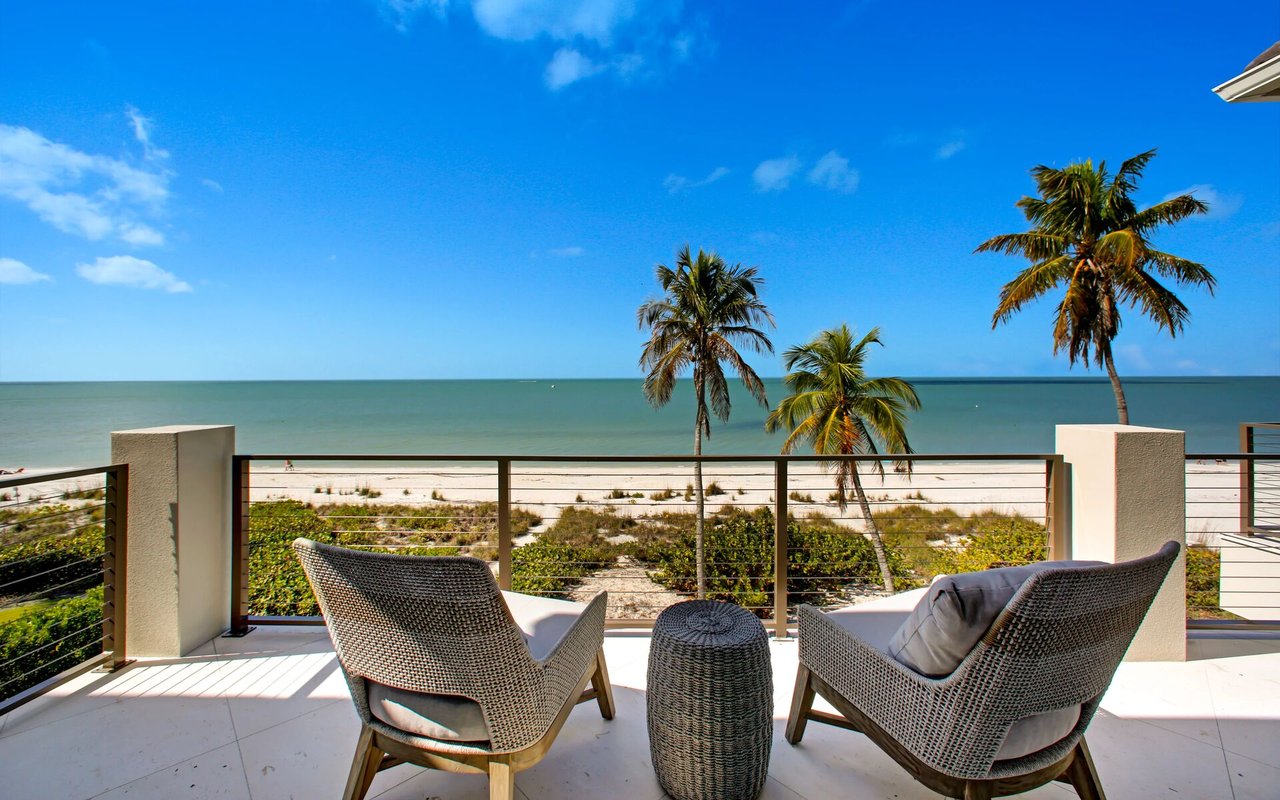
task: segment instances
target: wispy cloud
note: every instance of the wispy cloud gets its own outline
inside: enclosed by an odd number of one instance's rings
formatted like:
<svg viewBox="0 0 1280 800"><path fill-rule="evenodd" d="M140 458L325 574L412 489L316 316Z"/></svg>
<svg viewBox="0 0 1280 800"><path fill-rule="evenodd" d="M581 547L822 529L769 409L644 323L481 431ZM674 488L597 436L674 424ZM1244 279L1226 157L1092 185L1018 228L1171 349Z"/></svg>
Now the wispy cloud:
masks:
<svg viewBox="0 0 1280 800"><path fill-rule="evenodd" d="M727 176L731 171L727 168L722 166L716 168L701 180L695 180L673 173L669 174L663 181L663 186L671 194L677 194L684 191L709 185Z"/></svg>
<svg viewBox="0 0 1280 800"><path fill-rule="evenodd" d="M52 281L51 276L37 271L20 261L10 258L0 258L0 284L15 285L22 285L48 281Z"/></svg>
<svg viewBox="0 0 1280 800"><path fill-rule="evenodd" d="M951 158L967 148L967 142L962 138L955 138L940 145L935 151L935 157L939 160L946 160Z"/></svg>
<svg viewBox="0 0 1280 800"><path fill-rule="evenodd" d="M223 186L218 182L212 179L206 178L201 179L201 184L210 190L221 194L224 190Z"/></svg>
<svg viewBox="0 0 1280 800"><path fill-rule="evenodd" d="M836 150L832 150L823 156L808 174L808 181L831 190L847 194L855 192L859 185L860 177L858 170L851 168L848 159L841 156Z"/></svg>
<svg viewBox="0 0 1280 800"><path fill-rule="evenodd" d="M1218 191L1214 186L1207 184L1196 184L1179 191L1170 193L1162 198L1162 202L1186 194L1191 194L1208 205L1209 211L1200 218L1220 220L1231 217L1242 207L1244 200L1242 196Z"/></svg>
<svg viewBox="0 0 1280 800"><path fill-rule="evenodd" d="M563 47L556 52L546 67L544 79L548 88L555 91L583 79L599 73L605 68L573 48Z"/></svg>
<svg viewBox="0 0 1280 800"><path fill-rule="evenodd" d="M753 179L758 189L763 192L780 191L788 187L791 179L801 167L801 162L798 157L792 155L780 158L767 160L760 163L753 172Z"/></svg>
<svg viewBox="0 0 1280 800"><path fill-rule="evenodd" d="M170 155L168 151L157 147L152 142L151 137L152 119L141 114L138 109L130 105L126 107L125 113L133 128L136 140L142 145L145 159L153 161L159 161L168 159Z"/></svg>
<svg viewBox="0 0 1280 800"><path fill-rule="evenodd" d="M427 11L442 19L447 15L450 0L380 0L381 11L384 17L402 33L407 33L413 21L420 13Z"/></svg>
<svg viewBox="0 0 1280 800"><path fill-rule="evenodd" d="M158 213L169 196L170 171L162 169L138 169L116 158L89 154L50 140L27 128L0 124L0 194L23 203L43 220L61 231L96 241L111 237L136 245L155 245L164 243L164 235L137 218L141 215Z"/></svg>
<svg viewBox="0 0 1280 800"><path fill-rule="evenodd" d="M623 79L662 72L663 65L681 63L713 49L703 27L686 19L683 0L452 0L379 0L382 15L403 33L423 11L430 11L438 20L447 21L450 11L469 10L480 30L498 40L519 43L552 42L557 48L544 69L544 80L549 89L558 90L592 76L612 74Z"/></svg>
<svg viewBox="0 0 1280 800"><path fill-rule="evenodd" d="M1130 369L1145 371L1151 369L1151 363L1142 346L1133 344L1116 347L1116 354L1122 356Z"/></svg>
<svg viewBox="0 0 1280 800"><path fill-rule="evenodd" d="M159 267L153 262L131 256L98 257L93 264L82 263L77 265L76 272L84 279L96 284L126 286L136 288L158 290L170 293L184 293L193 291L191 285L179 279L173 274Z"/></svg>
<svg viewBox="0 0 1280 800"><path fill-rule="evenodd" d="M579 257L585 254L585 249L580 246L566 246L568 247L554 248L548 251L550 255L563 258L574 257Z"/></svg>

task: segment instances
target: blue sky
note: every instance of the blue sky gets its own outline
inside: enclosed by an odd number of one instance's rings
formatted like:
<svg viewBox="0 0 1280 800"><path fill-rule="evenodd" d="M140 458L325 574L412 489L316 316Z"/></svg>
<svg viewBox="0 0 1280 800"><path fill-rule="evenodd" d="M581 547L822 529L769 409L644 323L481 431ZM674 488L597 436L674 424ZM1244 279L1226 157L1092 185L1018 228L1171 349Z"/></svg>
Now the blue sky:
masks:
<svg viewBox="0 0 1280 800"><path fill-rule="evenodd" d="M1111 163L1158 146L1138 196L1143 205L1192 188L1213 211L1156 237L1159 247L1205 263L1221 282L1217 296L1185 289L1192 321L1176 341L1131 312L1115 345L1121 374L1280 374L1280 104L1228 105L1210 92L1280 36L1280 5L1242 2L1230 15L1206 13L1202 3L1077 3L1068 17L1054 4L747 3L664 0L279 0L268 3L44 3L0 6L0 380L580 377L635 377L641 340L633 312L655 289L653 267L688 242L761 269L779 351L839 322L883 329L873 371L911 376L1100 374L1052 357L1048 300L992 332L989 319L1000 288L1025 262L971 251L989 235L1026 229L1014 201L1033 190L1028 169L1094 157ZM752 359L762 375L782 374L778 356Z"/></svg>

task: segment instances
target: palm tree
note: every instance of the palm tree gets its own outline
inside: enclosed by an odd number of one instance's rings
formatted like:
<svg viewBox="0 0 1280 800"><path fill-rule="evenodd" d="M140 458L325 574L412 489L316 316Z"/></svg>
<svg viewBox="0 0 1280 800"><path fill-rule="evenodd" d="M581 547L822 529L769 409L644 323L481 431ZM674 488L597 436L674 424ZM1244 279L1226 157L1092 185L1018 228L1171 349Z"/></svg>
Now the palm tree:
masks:
<svg viewBox="0 0 1280 800"><path fill-rule="evenodd" d="M791 431L781 449L788 454L801 442L809 443L819 455L842 455L890 453L912 454L905 430L906 409L918 410L921 404L912 384L900 378L868 378L864 366L869 344L882 344L877 326L855 343L847 324L820 332L811 342L787 349L783 361L788 372L783 381L791 392L767 417L766 428L770 433L784 426ZM885 590L895 590L884 544L863 489L856 462L844 459L825 464L836 472L836 498L842 512L847 506L847 489L851 483L872 540ZM882 461L873 462L882 478L884 473ZM909 463L898 462L908 470Z"/></svg>
<svg viewBox="0 0 1280 800"><path fill-rule="evenodd" d="M703 436L711 436L710 417L712 413L723 422L728 420L731 402L723 364L727 362L756 400L767 409L768 403L762 381L734 346L744 346L756 352L773 352L771 342L759 328L766 323L773 327L774 319L757 295L762 282L755 267L729 266L715 253L706 253L700 248L694 259L687 244L677 255L675 269L659 264L655 272L664 297L644 302L637 311L638 327L652 330L640 356L640 366L647 370L643 390L651 405L658 408L670 401L678 376L691 367L696 404L694 439L694 456L701 456ZM704 519L705 501L701 462L695 458L697 597L705 597Z"/></svg>
<svg viewBox="0 0 1280 800"><path fill-rule="evenodd" d="M1102 161L1095 167L1090 159L1058 170L1041 165L1032 170L1040 197L1024 197L1017 203L1033 226L1028 232L996 236L979 245L975 252L993 251L1024 256L1033 263L1002 288L992 327L1006 321L1023 306L1065 283L1067 291L1058 306L1053 333L1055 354L1066 348L1071 365L1079 358L1088 364L1091 349L1095 362L1106 369L1114 391L1120 424L1129 424L1127 401L1112 358L1112 343L1121 328L1120 304L1138 307L1173 337L1181 331L1190 311L1156 276L1171 279L1178 283L1203 286L1212 294L1216 280L1203 265L1154 249L1147 238L1156 229L1208 211L1207 205L1186 193L1139 211L1131 197L1147 163L1157 154L1154 149L1125 160L1113 178Z"/></svg>

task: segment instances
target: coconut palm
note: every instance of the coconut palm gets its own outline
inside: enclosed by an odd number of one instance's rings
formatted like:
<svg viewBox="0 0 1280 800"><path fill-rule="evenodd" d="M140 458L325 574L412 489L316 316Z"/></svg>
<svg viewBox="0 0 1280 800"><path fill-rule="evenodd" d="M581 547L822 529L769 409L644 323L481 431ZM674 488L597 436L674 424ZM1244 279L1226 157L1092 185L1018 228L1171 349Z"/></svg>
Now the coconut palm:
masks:
<svg viewBox="0 0 1280 800"><path fill-rule="evenodd" d="M811 342L787 349L783 361L788 372L783 381L791 393L765 419L769 433L784 427L791 431L782 447L782 453L791 453L799 443L808 443L819 455L890 454L913 453L905 431L906 409L919 410L921 404L912 384L900 378L868 378L864 365L870 344L882 344L876 327L856 342L847 324L820 332ZM836 498L842 512L847 506L847 491L851 483L874 547L885 590L894 591L894 583L880 531L874 519L860 479L857 463L849 458L827 462L826 467L835 471ZM883 462L876 460L873 466L883 478ZM909 462L899 462L900 466L909 471Z"/></svg>
<svg viewBox="0 0 1280 800"><path fill-rule="evenodd" d="M687 244L677 255L675 268L657 265L656 275L664 297L644 302L637 311L638 327L652 331L639 360L646 373L643 390L651 405L659 408L669 402L679 376L691 368L695 398L694 455L701 456L703 436L711 436L710 418L712 414L722 421L728 421L731 403L723 364L727 363L758 402L767 409L768 403L763 383L737 350L740 345L756 352L772 352L772 343L759 327L775 325L772 316L757 295L762 282L755 267L728 266L719 255L699 250L694 259ZM697 597L705 597L704 519L705 501L701 461L695 459Z"/></svg>
<svg viewBox="0 0 1280 800"><path fill-rule="evenodd" d="M1148 238L1156 229L1208 211L1207 205L1186 193L1139 211L1131 196L1144 169L1157 152L1153 149L1126 160L1112 178L1101 161L1096 168L1089 160L1058 169L1038 165L1032 171L1040 197L1024 197L1017 203L1033 226L1028 232L996 236L979 245L975 252L993 251L1024 256L1033 263L1004 286L991 325L996 327L1032 301L1065 283L1066 292L1057 309L1053 334L1055 354L1065 348L1071 365L1079 358L1087 364L1091 354L1096 363L1106 369L1114 391L1120 424L1129 424L1126 398L1112 358L1112 344L1121 326L1120 305L1135 306L1174 336L1181 331L1190 311L1156 276L1207 288L1212 295L1216 280L1203 265L1153 248Z"/></svg>

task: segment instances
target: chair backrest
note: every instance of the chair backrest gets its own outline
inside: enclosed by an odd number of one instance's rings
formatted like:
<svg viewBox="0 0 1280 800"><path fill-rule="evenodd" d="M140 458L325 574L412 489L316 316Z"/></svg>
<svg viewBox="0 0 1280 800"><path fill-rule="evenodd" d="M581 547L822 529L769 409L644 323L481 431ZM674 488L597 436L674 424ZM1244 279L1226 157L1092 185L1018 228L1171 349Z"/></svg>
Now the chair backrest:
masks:
<svg viewBox="0 0 1280 800"><path fill-rule="evenodd" d="M989 762L1009 722L1078 704L1084 706L1076 734L1083 731L1114 675L1167 574L1179 554L1180 546L1172 540L1151 556L1111 565L1046 570L1028 579L975 648L948 681L963 697L956 700L968 709L975 724L970 757ZM994 738L977 731L994 726L1000 732Z"/></svg>
<svg viewBox="0 0 1280 800"><path fill-rule="evenodd" d="M425 557L363 552L300 539L292 543L315 593L344 671L352 685L358 710L365 716L362 678L409 691L468 696L484 706L495 693L536 697L541 689L533 661L486 562L471 557ZM485 716L493 722L489 707Z"/></svg>

